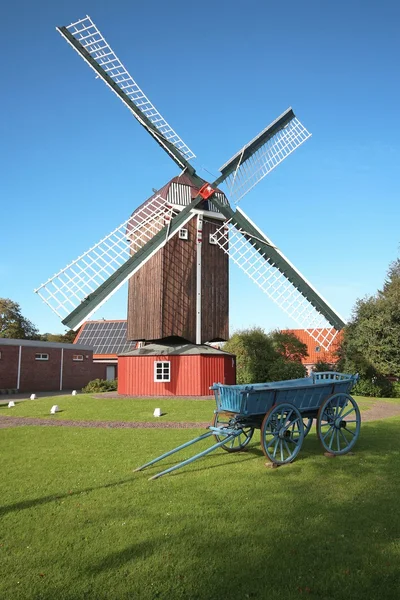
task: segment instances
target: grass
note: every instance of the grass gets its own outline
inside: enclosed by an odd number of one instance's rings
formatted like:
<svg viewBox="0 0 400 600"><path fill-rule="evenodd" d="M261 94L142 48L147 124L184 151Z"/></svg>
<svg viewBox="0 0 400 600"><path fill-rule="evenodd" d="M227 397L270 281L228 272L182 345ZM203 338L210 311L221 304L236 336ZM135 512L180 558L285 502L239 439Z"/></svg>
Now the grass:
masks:
<svg viewBox="0 0 400 600"><path fill-rule="evenodd" d="M40 417L50 417L50 409L56 403L62 411L51 416L52 419L60 419L110 421L153 421L154 407L161 407L164 414L162 419L166 421L197 422L211 422L215 405L214 399L207 400L181 399L144 399L140 400L130 399L96 398L89 394L82 394L75 396L65 396L45 397L41 399L16 402L15 408L8 409L7 405L0 406L0 415L9 416Z"/></svg>
<svg viewBox="0 0 400 600"><path fill-rule="evenodd" d="M0 406L0 415L49 418L51 407L57 403L62 411L50 417L55 420L59 419L111 421L135 421L139 422L152 421L155 407L161 407L164 414L161 420L175 422L192 422L196 423L211 422L215 405L214 399L205 400L189 399L130 399L96 398L89 394L82 394L75 396L65 396L45 397L37 400L17 401L14 409L8 409L7 405ZM355 397L362 411L369 410L376 401L400 403L400 399L380 399L360 397Z"/></svg>
<svg viewBox="0 0 400 600"><path fill-rule="evenodd" d="M131 469L196 435L199 430L131 430L35 427L27 426L1 430L0 530L1 600L157 599L185 599L196 600L263 598L289 600L303 596L325 600L398 599L398 566L400 557L398 496L400 465L400 418L364 424L355 454L333 459L326 459L313 432L307 437L298 459L291 465L273 470L265 468L257 431L247 453L228 454L220 450L175 474L150 483L146 478L158 471L156 466L135 475ZM19 405L33 411L35 402ZM186 415L186 401L177 401Z"/></svg>

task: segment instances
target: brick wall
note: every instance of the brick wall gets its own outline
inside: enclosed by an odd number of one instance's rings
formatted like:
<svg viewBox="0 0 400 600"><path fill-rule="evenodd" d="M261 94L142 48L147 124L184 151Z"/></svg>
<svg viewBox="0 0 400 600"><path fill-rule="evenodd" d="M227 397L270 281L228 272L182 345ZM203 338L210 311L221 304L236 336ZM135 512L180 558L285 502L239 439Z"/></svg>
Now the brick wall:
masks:
<svg viewBox="0 0 400 600"><path fill-rule="evenodd" d="M1 355L0 360L0 390L5 389L16 389L17 387L18 364L19 346L0 346L0 351Z"/></svg>
<svg viewBox="0 0 400 600"><path fill-rule="evenodd" d="M99 376L93 362L93 354L91 350L84 350L55 347L31 346L21 345L21 363L19 392L35 393L42 391L56 391L60 389L61 357L63 351L62 389L80 389L93 379ZM19 345L0 345L0 390L17 388L18 367ZM48 360L36 360L36 354L48 354ZM83 361L73 361L73 355L83 355ZM101 365L105 376L105 365Z"/></svg>
<svg viewBox="0 0 400 600"><path fill-rule="evenodd" d="M92 352L64 349L63 372L63 389L80 389L86 385L90 381L94 378L92 371L93 367L92 356ZM73 355L84 356L82 361L73 361Z"/></svg>

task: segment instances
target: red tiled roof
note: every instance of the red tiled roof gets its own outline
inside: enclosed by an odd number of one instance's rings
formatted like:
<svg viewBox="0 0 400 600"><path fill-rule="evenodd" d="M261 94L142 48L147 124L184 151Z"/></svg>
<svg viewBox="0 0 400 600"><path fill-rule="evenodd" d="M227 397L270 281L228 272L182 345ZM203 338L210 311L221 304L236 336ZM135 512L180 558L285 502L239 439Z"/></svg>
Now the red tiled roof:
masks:
<svg viewBox="0 0 400 600"><path fill-rule="evenodd" d="M338 357L335 354L339 346L342 339L342 331L339 331L327 352L322 346L321 346L310 336L306 330L299 329L282 330L282 333L293 333L299 340L307 345L308 356L301 362L306 365L310 364L314 364L318 362L324 362L334 364L338 361ZM325 330L321 330L321 333L325 334Z"/></svg>

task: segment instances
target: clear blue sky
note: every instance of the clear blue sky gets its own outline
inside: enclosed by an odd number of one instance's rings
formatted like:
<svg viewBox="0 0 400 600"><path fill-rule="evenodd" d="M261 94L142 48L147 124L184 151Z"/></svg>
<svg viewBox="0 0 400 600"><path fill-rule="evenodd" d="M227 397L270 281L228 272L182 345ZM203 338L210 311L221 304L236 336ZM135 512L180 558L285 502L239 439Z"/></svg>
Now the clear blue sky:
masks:
<svg viewBox="0 0 400 600"><path fill-rule="evenodd" d="M348 318L357 298L374 292L381 286L388 264L398 256L399 241L400 155L399 128L400 84L400 5L396 0L323 2L288 0L283 3L249 0L242 2L124 1L70 0L66 3L24 0L2 6L3 63L0 104L0 198L1 212L0 297L9 297L21 304L23 313L43 331L60 332L65 330L58 319L32 290L119 224L148 196L177 173L177 168L116 98L59 35L54 26L67 24L89 14L147 95L198 157L195 164L203 178L208 176L203 167L216 174L219 166L290 105L314 136L262 182L240 205L343 316ZM267 328L294 326L234 265L231 270L231 329L259 324ZM126 318L126 291L125 287L95 315L99 318Z"/></svg>

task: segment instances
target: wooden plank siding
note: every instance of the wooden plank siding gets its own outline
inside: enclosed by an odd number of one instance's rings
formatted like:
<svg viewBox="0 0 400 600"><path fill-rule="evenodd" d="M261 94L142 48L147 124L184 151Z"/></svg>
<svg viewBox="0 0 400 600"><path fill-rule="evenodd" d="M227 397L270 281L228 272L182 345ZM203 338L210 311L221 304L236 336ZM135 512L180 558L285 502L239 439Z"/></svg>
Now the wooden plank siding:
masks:
<svg viewBox="0 0 400 600"><path fill-rule="evenodd" d="M227 340L229 336L229 256L223 252L219 246L210 244L209 239L210 234L213 234L221 225L221 221L214 221L208 217L204 217L203 224L202 263L202 343L215 340Z"/></svg>
<svg viewBox="0 0 400 600"><path fill-rule="evenodd" d="M173 336L178 336L196 344L196 265L197 215L187 223L188 240L181 240L177 234L130 279L128 297L128 340L155 340ZM206 217L203 223L202 266L202 343L214 340L227 340L229 333L228 316L229 304L228 273L228 257L218 246L209 243L209 235L214 232L221 223Z"/></svg>
<svg viewBox="0 0 400 600"><path fill-rule="evenodd" d="M177 234L169 241L164 250L163 265L163 278L162 282L163 296L161 321L163 335L160 337L167 337L173 335L179 336L195 343L196 333L196 249L197 215L185 225L188 232L188 240L181 240Z"/></svg>

